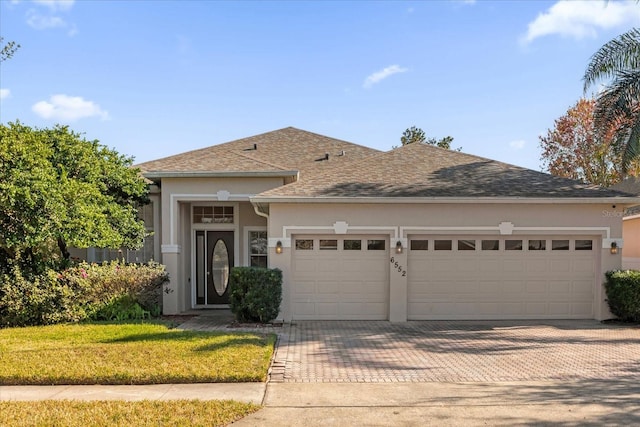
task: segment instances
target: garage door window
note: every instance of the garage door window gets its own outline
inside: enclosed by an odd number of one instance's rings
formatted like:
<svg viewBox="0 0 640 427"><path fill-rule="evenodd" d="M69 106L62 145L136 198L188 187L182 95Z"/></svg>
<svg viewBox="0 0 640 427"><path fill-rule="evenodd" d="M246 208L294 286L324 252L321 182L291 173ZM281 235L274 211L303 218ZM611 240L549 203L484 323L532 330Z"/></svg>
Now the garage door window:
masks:
<svg viewBox="0 0 640 427"><path fill-rule="evenodd" d="M468 250L475 250L476 248L476 241L474 240L458 240L458 244L457 246L459 251Z"/></svg>
<svg viewBox="0 0 640 427"><path fill-rule="evenodd" d="M345 239L343 242L343 249L346 250L361 250L362 246L362 244L361 240L349 240Z"/></svg>
<svg viewBox="0 0 640 427"><path fill-rule="evenodd" d="M581 250L586 250L591 251L593 248L593 244L592 240L576 240L575 243L575 249L576 251Z"/></svg>
<svg viewBox="0 0 640 427"><path fill-rule="evenodd" d="M569 240L552 240L552 250L569 250Z"/></svg>
<svg viewBox="0 0 640 427"><path fill-rule="evenodd" d="M427 240L411 240L411 244L410 249L413 250L428 250L428 246L429 241Z"/></svg>
<svg viewBox="0 0 640 427"><path fill-rule="evenodd" d="M297 251L298 250L313 250L313 240L309 239L296 239L295 246Z"/></svg>
<svg viewBox="0 0 640 427"><path fill-rule="evenodd" d="M482 243L481 247L483 251L490 250L488 251L495 250L499 250L499 240L482 240Z"/></svg>
<svg viewBox="0 0 640 427"><path fill-rule="evenodd" d="M321 239L319 242L319 249L322 250L337 250L337 240L332 239L330 240L325 240Z"/></svg>
<svg viewBox="0 0 640 427"><path fill-rule="evenodd" d="M530 251L545 250L546 248L546 240L529 240L528 244L528 248Z"/></svg>
<svg viewBox="0 0 640 427"><path fill-rule="evenodd" d="M385 250L385 240L368 240L367 245L367 249L370 250Z"/></svg>
<svg viewBox="0 0 640 427"><path fill-rule="evenodd" d="M434 250L438 251L439 250L452 250L452 241L450 240L435 240L434 243Z"/></svg>
<svg viewBox="0 0 640 427"><path fill-rule="evenodd" d="M523 249L522 240L505 240L505 250L521 250Z"/></svg>

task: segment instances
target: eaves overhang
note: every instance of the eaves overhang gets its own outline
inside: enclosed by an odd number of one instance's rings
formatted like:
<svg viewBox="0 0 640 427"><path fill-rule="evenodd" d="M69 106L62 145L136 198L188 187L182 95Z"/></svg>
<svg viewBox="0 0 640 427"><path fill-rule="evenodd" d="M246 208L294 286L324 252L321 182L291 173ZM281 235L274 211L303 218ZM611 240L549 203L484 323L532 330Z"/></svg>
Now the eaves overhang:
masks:
<svg viewBox="0 0 640 427"><path fill-rule="evenodd" d="M141 173L146 178L152 180L166 178L254 178L277 177L298 177L299 171L295 170L283 170L281 171L201 171L190 171L186 172L172 171L168 171L156 172L152 171Z"/></svg>
<svg viewBox="0 0 640 427"><path fill-rule="evenodd" d="M292 196L288 197L278 196L273 197L257 195L249 199L254 203L337 203L360 204L383 204L387 203L420 204L442 204L446 203L465 204L613 204L625 206L631 206L640 203L640 197L588 197L584 198L576 197L550 197L546 198L534 197L328 197L318 196L308 197Z"/></svg>

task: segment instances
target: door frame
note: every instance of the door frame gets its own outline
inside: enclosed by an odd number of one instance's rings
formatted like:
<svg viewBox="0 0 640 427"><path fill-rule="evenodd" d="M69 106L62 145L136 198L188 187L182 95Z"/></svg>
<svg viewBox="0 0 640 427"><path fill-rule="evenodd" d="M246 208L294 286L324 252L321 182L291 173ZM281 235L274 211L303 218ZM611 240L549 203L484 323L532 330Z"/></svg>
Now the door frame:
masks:
<svg viewBox="0 0 640 427"><path fill-rule="evenodd" d="M189 233L191 253L190 260L190 297L192 309L217 308L228 308L229 304L196 304L197 299L196 278L197 273L196 266L196 231L233 231L233 239L234 251L233 249L234 262L232 267L242 265L240 261L240 208L239 202L192 202L189 209L190 215L189 221L191 229ZM206 224L193 224L193 206L232 206L234 210L234 222L229 224L218 223Z"/></svg>

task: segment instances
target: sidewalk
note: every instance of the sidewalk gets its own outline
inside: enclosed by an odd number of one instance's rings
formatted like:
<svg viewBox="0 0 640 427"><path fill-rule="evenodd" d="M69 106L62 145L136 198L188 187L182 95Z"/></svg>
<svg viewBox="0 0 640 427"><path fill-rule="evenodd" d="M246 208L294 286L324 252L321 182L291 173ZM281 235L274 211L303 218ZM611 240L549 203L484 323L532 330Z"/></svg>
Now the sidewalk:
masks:
<svg viewBox="0 0 640 427"><path fill-rule="evenodd" d="M62 400L66 399L79 400L124 400L128 401L193 399L208 400L233 400L257 404L262 404L266 388L266 383L217 383L215 384L172 384L150 385L70 385L48 386L0 386L0 401Z"/></svg>
<svg viewBox="0 0 640 427"><path fill-rule="evenodd" d="M616 425L624 426L640 424L640 385L628 382L620 383L603 381L586 384L578 380L573 382L553 381L486 383L291 383L190 384L131 386L0 386L0 400L74 399L79 400L123 400L134 401L148 399L170 400L175 399L230 399L264 405L262 409L233 424L239 426L395 426L432 425L445 426L554 425L587 426Z"/></svg>

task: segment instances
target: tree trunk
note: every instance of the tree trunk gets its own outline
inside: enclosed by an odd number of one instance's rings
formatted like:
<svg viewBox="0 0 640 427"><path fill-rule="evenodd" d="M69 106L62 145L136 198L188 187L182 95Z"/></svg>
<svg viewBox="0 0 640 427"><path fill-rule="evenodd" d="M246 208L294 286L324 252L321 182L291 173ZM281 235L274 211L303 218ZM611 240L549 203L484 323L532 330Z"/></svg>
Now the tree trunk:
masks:
<svg viewBox="0 0 640 427"><path fill-rule="evenodd" d="M57 243L60 250L62 256L64 260L69 260L70 256L66 243L62 237L58 237L57 239Z"/></svg>

